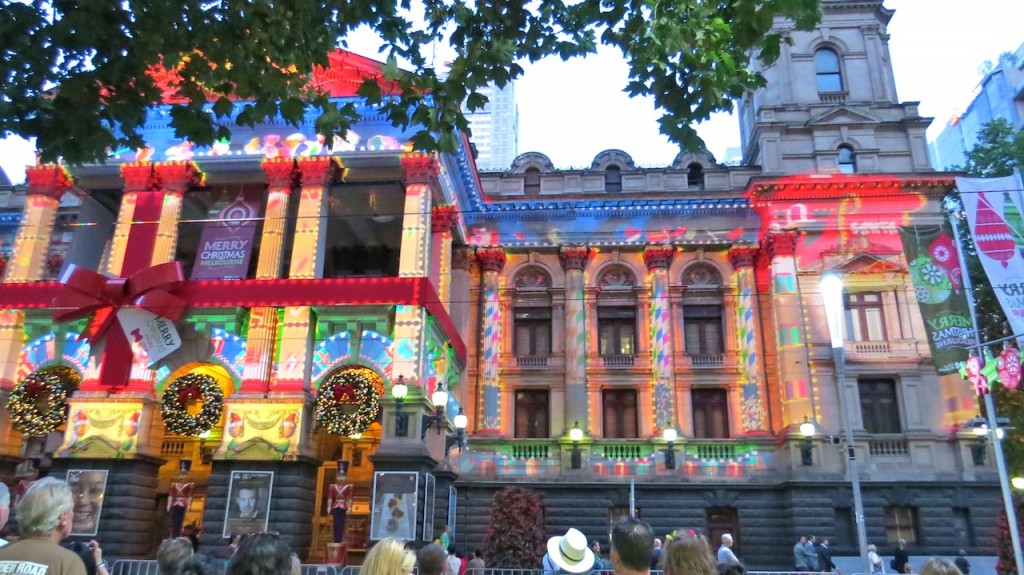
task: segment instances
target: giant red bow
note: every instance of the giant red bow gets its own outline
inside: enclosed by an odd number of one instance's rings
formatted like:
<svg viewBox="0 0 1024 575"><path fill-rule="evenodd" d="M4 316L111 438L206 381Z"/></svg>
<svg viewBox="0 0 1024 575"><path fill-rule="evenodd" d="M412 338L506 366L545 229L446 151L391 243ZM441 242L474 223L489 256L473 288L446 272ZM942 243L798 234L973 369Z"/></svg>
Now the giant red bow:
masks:
<svg viewBox="0 0 1024 575"><path fill-rule="evenodd" d="M86 268L70 265L62 276L60 282L70 289L62 290L53 302L52 311L55 322L66 322L95 314L80 337L87 338L93 346L101 339L106 339L103 380L110 385L121 386L126 384L133 358L131 347L117 319L117 311L123 307L137 307L174 321L178 319L186 307L186 301L169 293L185 280L180 262L171 262L144 269L126 278L111 278Z"/></svg>

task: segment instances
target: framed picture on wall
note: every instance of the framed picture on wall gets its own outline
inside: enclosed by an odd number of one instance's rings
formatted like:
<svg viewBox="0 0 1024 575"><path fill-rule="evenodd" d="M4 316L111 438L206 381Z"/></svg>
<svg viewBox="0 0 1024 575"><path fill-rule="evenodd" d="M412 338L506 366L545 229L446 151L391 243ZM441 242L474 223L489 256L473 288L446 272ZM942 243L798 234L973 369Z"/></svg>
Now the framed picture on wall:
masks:
<svg viewBox="0 0 1024 575"><path fill-rule="evenodd" d="M371 515L370 540L377 540L393 537L410 541L415 539L417 514L418 476L417 472L375 472L373 486L373 501Z"/></svg>
<svg viewBox="0 0 1024 575"><path fill-rule="evenodd" d="M231 471L228 499L223 532L223 537L228 538L234 534L255 533L267 530L269 512L274 473L267 471Z"/></svg>
<svg viewBox="0 0 1024 575"><path fill-rule="evenodd" d="M104 500L108 473L107 470L91 470L70 469L67 474L66 481L71 486L74 503L74 516L71 535L84 536L93 536L97 534Z"/></svg>

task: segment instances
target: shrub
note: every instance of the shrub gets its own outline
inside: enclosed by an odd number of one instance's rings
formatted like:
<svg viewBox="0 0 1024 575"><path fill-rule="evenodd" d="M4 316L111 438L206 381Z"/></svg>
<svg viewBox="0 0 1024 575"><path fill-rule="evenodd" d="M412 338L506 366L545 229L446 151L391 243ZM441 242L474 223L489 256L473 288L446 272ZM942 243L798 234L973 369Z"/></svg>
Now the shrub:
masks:
<svg viewBox="0 0 1024 575"><path fill-rule="evenodd" d="M544 554L545 544L545 509L540 495L534 491L518 487L507 487L495 494L492 505L490 524L488 528L485 554L488 567L518 569L535 569L539 567Z"/></svg>

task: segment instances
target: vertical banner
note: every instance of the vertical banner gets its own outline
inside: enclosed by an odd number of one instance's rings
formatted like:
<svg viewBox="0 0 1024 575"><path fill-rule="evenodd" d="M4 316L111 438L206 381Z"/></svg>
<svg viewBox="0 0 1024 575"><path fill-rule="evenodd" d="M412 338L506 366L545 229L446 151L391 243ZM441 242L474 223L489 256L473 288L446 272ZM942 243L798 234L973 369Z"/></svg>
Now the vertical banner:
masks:
<svg viewBox="0 0 1024 575"><path fill-rule="evenodd" d="M961 279L960 255L947 225L935 226L900 227L900 233L920 311L924 321L934 363L939 374L955 373L958 369L958 363L968 361L968 347L973 345L973 325Z"/></svg>
<svg viewBox="0 0 1024 575"><path fill-rule="evenodd" d="M1024 255L1024 222L1021 217L1021 207L1015 204L1018 187L1016 178L1010 176L999 178L956 178L957 185L966 214L978 256L983 266L986 275L1001 305L1013 332L1017 334L1024 333Z"/></svg>
<svg viewBox="0 0 1024 575"><path fill-rule="evenodd" d="M212 279L245 279L248 274L249 263L253 250L253 243L259 215L259 205L255 202L247 200L242 194L237 199L219 212L216 220L209 222L204 226L191 275L191 280Z"/></svg>

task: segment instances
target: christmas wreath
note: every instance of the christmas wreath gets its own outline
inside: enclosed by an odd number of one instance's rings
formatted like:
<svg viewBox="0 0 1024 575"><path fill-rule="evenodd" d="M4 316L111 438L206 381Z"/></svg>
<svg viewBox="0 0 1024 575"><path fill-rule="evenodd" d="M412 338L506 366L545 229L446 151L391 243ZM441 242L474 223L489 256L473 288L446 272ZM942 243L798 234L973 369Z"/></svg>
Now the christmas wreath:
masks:
<svg viewBox="0 0 1024 575"><path fill-rule="evenodd" d="M43 369L28 375L12 390L7 407L15 427L26 435L46 435L56 430L66 421L68 404L67 399L70 393L76 389L82 379L74 369L64 366L56 366Z"/></svg>
<svg viewBox="0 0 1024 575"><path fill-rule="evenodd" d="M315 413L316 421L332 433L343 436L347 436L364 431L376 418L380 410L380 391L375 382L379 379L372 370L365 368L346 368L332 373L320 384L317 395Z"/></svg>
<svg viewBox="0 0 1024 575"><path fill-rule="evenodd" d="M220 421L223 410L223 392L216 379L209 375L189 373L173 380L164 391L161 411L166 429L172 433L185 436L197 436L211 429ZM189 413L188 406L193 401L200 401L202 406L198 414L194 416Z"/></svg>

